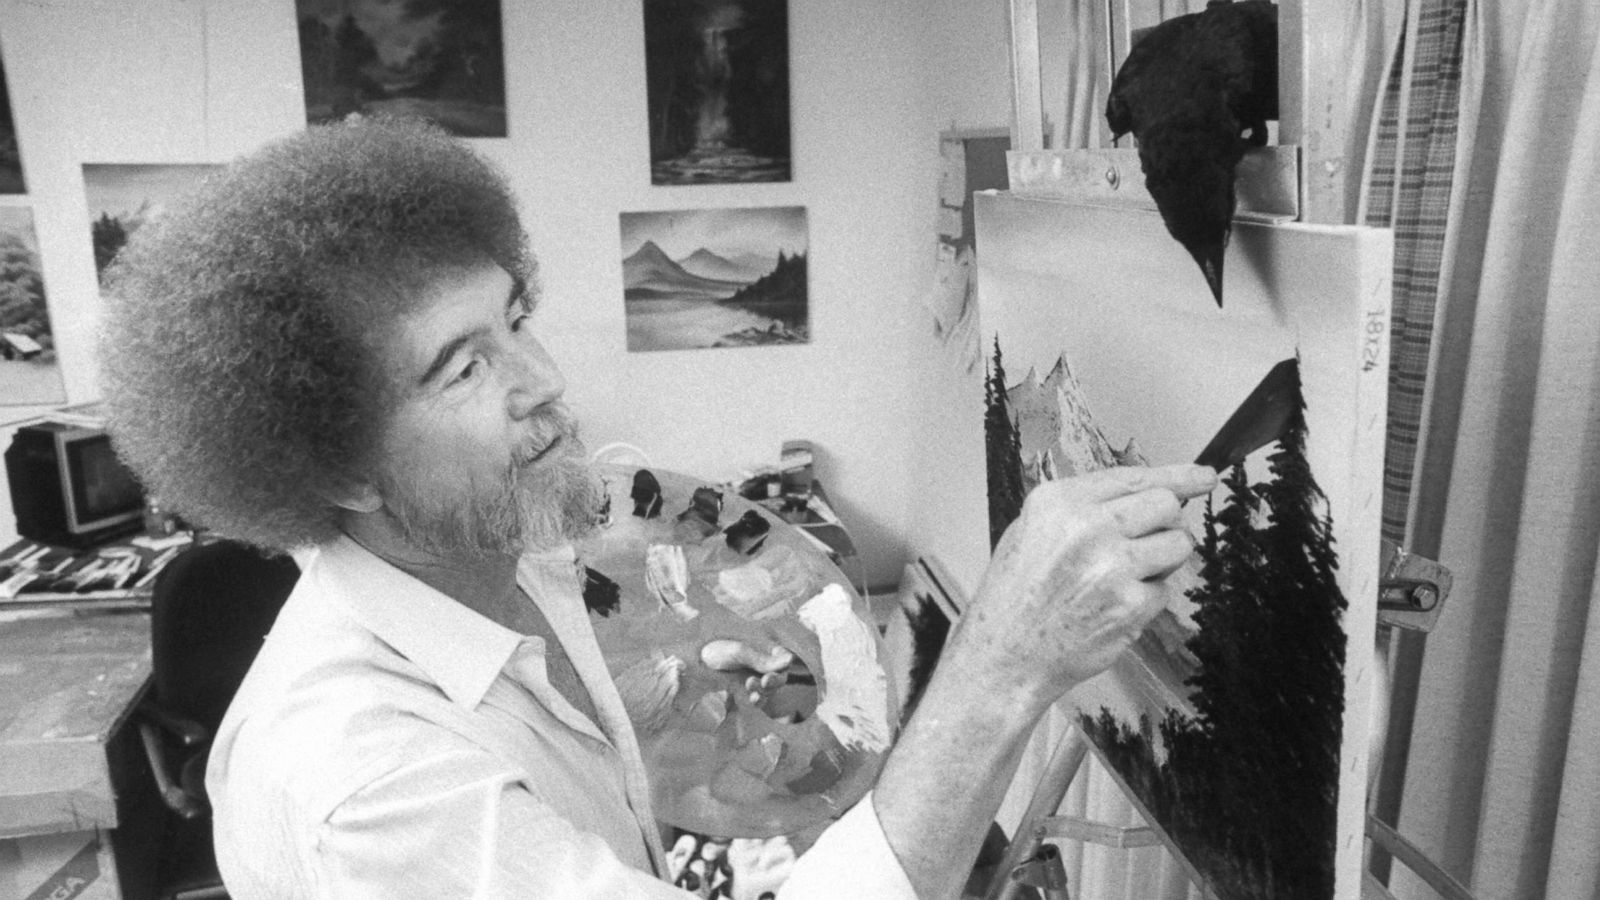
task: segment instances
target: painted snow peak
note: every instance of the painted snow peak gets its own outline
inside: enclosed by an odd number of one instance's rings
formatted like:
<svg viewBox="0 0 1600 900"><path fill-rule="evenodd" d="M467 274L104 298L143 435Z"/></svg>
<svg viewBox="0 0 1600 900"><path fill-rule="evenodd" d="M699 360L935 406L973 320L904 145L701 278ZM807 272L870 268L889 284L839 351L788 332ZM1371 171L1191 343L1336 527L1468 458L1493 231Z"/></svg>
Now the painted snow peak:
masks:
<svg viewBox="0 0 1600 900"><path fill-rule="evenodd" d="M1031 368L1021 382L1008 386L999 343L997 338L985 392L986 399L985 436L987 453L991 549L1021 510L1023 499L1038 483L1120 465L1146 465L1145 458L1132 438L1120 449L1115 449L1093 418L1087 397L1063 356L1059 358L1041 382Z"/></svg>

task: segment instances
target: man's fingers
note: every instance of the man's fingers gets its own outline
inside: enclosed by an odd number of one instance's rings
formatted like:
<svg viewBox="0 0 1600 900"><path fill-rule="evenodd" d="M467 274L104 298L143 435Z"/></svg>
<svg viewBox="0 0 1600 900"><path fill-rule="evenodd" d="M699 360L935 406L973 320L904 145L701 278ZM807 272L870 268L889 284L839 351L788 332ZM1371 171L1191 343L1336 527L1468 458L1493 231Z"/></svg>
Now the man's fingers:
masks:
<svg viewBox="0 0 1600 900"><path fill-rule="evenodd" d="M1103 501L1153 488L1161 488L1172 492L1180 501L1210 493L1218 483L1217 473L1209 467L1188 464L1157 467L1123 466L1100 470L1060 482L1067 485L1074 485L1084 498L1091 501Z"/></svg>
<svg viewBox="0 0 1600 900"><path fill-rule="evenodd" d="M1182 508L1175 494L1167 490L1146 490L1112 499L1103 504L1104 512L1110 516L1118 532L1125 537L1136 538L1162 530L1182 527Z"/></svg>
<svg viewBox="0 0 1600 900"><path fill-rule="evenodd" d="M1128 556L1132 575L1142 581L1158 581L1170 575L1183 565L1192 553L1195 545L1187 531L1180 529L1168 529L1149 534L1128 542Z"/></svg>

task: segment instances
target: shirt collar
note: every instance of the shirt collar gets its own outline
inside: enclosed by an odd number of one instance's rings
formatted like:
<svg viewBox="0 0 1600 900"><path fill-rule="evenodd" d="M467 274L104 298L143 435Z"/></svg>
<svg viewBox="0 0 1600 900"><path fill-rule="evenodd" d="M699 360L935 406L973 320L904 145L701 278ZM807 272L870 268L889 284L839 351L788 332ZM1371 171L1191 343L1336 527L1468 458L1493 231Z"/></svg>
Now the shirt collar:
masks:
<svg viewBox="0 0 1600 900"><path fill-rule="evenodd" d="M321 548L313 565L314 576L331 584L330 595L340 599L356 621L425 672L453 702L469 708L476 707L525 637L492 621L376 556L347 536L342 536Z"/></svg>

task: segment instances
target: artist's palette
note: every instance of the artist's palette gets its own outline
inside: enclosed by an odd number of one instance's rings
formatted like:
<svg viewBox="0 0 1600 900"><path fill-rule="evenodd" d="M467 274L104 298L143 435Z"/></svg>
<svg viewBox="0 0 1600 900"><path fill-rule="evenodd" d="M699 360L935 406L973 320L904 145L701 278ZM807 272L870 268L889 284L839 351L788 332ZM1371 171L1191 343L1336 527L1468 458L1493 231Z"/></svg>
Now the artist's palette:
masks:
<svg viewBox="0 0 1600 900"><path fill-rule="evenodd" d="M767 510L728 491L712 499L704 482L663 470L605 465L601 470L610 498L610 523L577 547L581 564L604 578L590 595L592 623L608 666L629 707L651 782L655 815L666 823L704 834L732 837L766 837L803 831L842 814L870 788L883 762L885 750L844 746L816 711L830 690L821 639L798 615L803 605L834 584L879 651L870 611L839 570L808 538ZM789 682L752 693L746 683L750 670L719 671L701 661L702 647L723 638L742 641L759 653L783 646L797 657ZM892 680L883 675L882 720L890 730L898 719L898 700ZM664 603L662 585L675 581L683 589L679 603ZM667 692L670 670L676 671L677 692Z"/></svg>

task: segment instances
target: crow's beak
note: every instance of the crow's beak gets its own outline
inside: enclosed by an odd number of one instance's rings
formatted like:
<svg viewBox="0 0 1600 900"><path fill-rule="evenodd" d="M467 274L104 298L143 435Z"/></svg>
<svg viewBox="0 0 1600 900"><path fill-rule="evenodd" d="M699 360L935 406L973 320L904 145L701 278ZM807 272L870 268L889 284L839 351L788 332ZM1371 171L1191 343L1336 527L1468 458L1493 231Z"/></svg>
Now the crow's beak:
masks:
<svg viewBox="0 0 1600 900"><path fill-rule="evenodd" d="M1222 290L1225 242L1190 248L1191 254L1200 267L1210 288L1219 309L1223 306Z"/></svg>

